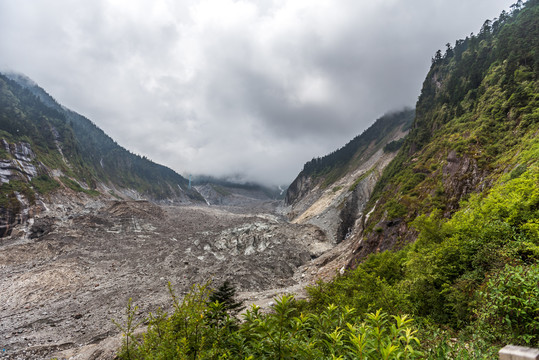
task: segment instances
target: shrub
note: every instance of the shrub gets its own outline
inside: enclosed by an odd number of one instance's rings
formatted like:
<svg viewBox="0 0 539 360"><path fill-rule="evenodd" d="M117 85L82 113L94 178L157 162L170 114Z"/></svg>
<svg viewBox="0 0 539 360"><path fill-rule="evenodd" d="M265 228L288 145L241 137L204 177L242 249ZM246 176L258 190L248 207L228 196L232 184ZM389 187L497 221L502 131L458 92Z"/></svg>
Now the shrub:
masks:
<svg viewBox="0 0 539 360"><path fill-rule="evenodd" d="M490 277L483 288L479 293L479 302L476 310L480 326L496 340L501 340L518 344L535 346L539 346L539 266L535 265L529 266L520 265L516 266L506 265L504 269Z"/></svg>
<svg viewBox="0 0 539 360"><path fill-rule="evenodd" d="M214 321L207 321L209 312L216 311L213 307L220 306L218 302L208 302L209 293L208 286L194 286L180 303L170 288L175 311L169 316L161 311L148 316L148 331L140 338L134 337L134 330L138 324L133 320L137 308L128 303L126 325L117 324L124 334L124 344L118 355L120 359L305 359L342 359L346 358L375 359L417 359L423 355L419 350L420 343L412 326L412 319L406 316L390 316L380 310L361 316L354 308L329 305L319 312L301 313L293 296L284 296L276 300L271 312L264 314L254 305L244 315L244 322L240 324L231 318L218 324Z"/></svg>

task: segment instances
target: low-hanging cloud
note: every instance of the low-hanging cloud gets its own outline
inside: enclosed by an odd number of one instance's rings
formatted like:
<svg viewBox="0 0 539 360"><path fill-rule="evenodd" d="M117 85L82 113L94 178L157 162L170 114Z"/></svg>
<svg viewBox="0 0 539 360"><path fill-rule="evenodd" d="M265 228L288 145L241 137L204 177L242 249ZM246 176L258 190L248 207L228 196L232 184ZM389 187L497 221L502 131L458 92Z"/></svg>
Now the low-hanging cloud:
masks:
<svg viewBox="0 0 539 360"><path fill-rule="evenodd" d="M201 173L222 176L239 174L248 180L277 184L290 183L306 161L334 150L368 127L377 117L390 110L414 105L434 52L480 28L484 20L495 17L512 3L506 0L383 0L370 2L353 0L238 1L228 0L181 0L81 1L65 0L21 1L0 0L0 68L27 74L63 104L88 117L126 148L172 168L182 174Z"/></svg>

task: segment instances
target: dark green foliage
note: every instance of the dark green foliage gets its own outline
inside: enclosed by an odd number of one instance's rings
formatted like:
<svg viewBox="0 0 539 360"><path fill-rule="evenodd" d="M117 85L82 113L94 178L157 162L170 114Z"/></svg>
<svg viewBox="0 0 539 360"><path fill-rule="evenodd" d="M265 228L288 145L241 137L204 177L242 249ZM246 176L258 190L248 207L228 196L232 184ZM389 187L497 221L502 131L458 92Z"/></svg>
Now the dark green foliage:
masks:
<svg viewBox="0 0 539 360"><path fill-rule="evenodd" d="M208 302L209 293L206 286L195 286L180 303L172 292L174 311L170 316L160 311L148 316L148 330L140 339L133 336L134 322L131 302L128 306L126 326L119 325L124 334L124 344L118 355L119 359L310 359L418 359L423 355L418 349L420 344L410 318L406 316L390 316L379 310L375 312L362 315L353 308L329 305L320 311L304 313L299 310L298 304L291 295L276 299L271 312L264 314L255 306L245 312L243 322L239 323L229 318L217 323L207 315L215 312L216 303Z"/></svg>
<svg viewBox="0 0 539 360"><path fill-rule="evenodd" d="M31 180L30 184L31 184L38 193L43 194L47 194L56 189L59 188L59 184L55 180L51 178L47 175L43 174Z"/></svg>
<svg viewBox="0 0 539 360"><path fill-rule="evenodd" d="M112 320L115 325L119 328L123 335L123 340L122 345L125 350L122 354L123 359L135 359L137 355L132 351L134 347L138 340L135 336L135 332L138 327L143 323L139 320L137 321L135 317L138 311L138 307L132 305L132 299L130 298L127 305L126 310L126 320L125 324L121 324L114 320Z"/></svg>
<svg viewBox="0 0 539 360"><path fill-rule="evenodd" d="M399 150L404 142L404 138L401 138L401 139L390 142L384 146L383 151L386 152L394 152Z"/></svg>
<svg viewBox="0 0 539 360"><path fill-rule="evenodd" d="M407 208L401 203L394 199L392 199L386 204L387 214L388 218L393 219L395 219L403 217L407 214Z"/></svg>
<svg viewBox="0 0 539 360"><path fill-rule="evenodd" d="M366 227L372 230L393 205L390 201L405 196L416 197L416 201L409 204L407 224L418 214L427 214L437 207L444 207L445 217L457 210L461 197L484 188L508 171L514 171L512 176L517 176L527 165L514 163L514 157L522 150L534 143L539 126L539 14L538 1L529 1L519 6L515 6L510 14L505 12L492 21L486 21L478 34L457 41L454 46L448 45L445 54L438 52L423 85L416 107L416 116L410 133L405 139L397 156L385 169L375 188L367 207L367 212L377 204ZM452 161L463 163L468 162L477 167L474 174L463 174L454 169L455 173L442 173L448 162L447 155L455 151L456 157ZM439 184L453 176L452 187L443 189L441 195L434 195ZM469 180L485 182L479 186L465 187L461 185ZM489 173L489 179L481 179L482 173Z"/></svg>
<svg viewBox="0 0 539 360"><path fill-rule="evenodd" d="M524 173L526 171L527 167L525 164L519 164L515 169L511 171L510 176L511 179L513 179L518 177Z"/></svg>
<svg viewBox="0 0 539 360"><path fill-rule="evenodd" d="M371 227L379 238L384 234L384 228L374 228L386 213L389 218L405 217L408 225L418 232L417 241L399 251L372 254L354 269L328 283L320 282L308 289L309 301L297 302L286 296L278 300L272 313L263 315L256 307L246 313L243 324L215 326L201 320L209 317L190 314L193 324L173 349L181 349L169 357L193 358L193 348L200 358L254 358L258 359L307 358L411 358L420 354L413 352L399 354L404 344L415 344L414 340L391 342L404 316L388 327L388 317L383 313L412 314L418 322L425 357L431 359L496 359L498 349L508 343L539 347L539 286L539 140L539 82L538 38L539 1L531 0L522 5L515 5L511 14L502 13L498 19L485 22L478 35L457 41L454 47L448 45L445 54L437 51L417 105L417 116L412 131L394 160L386 169L371 201L371 209L378 200L371 218ZM302 175L325 177L324 184L329 185L356 156L350 143L349 148L329 155L326 164L318 158L307 165ZM481 185L465 194L450 186L469 182L473 172L489 176ZM146 339L155 338L157 332L150 329L144 342L139 342L137 349L162 349L147 347ZM141 352L141 358L156 358L160 352ZM195 314L207 314L217 310L199 308ZM159 317L160 324L167 324L170 318ZM471 171L457 173L465 164ZM193 338L187 335L201 332L205 335ZM446 211L450 199L453 205L452 211Z"/></svg>
<svg viewBox="0 0 539 360"><path fill-rule="evenodd" d="M238 313L244 308L243 301L238 301L235 299L236 295L236 290L229 280L225 280L221 286L220 286L211 293L208 300L212 303L216 302L220 304L223 311L229 314L234 315Z"/></svg>
<svg viewBox="0 0 539 360"><path fill-rule="evenodd" d="M388 251L370 256L354 270L328 283L320 283L308 289L310 300L306 306L319 309L333 302L353 307L361 311L371 311L374 306L389 312L404 311L429 324L429 329L449 327L461 331L462 341L471 341L467 334L475 333L474 343L482 344L477 354L489 353L487 349L505 342L539 347L538 328L539 234L539 168L536 162L539 157L539 141L534 146L521 153L521 160L534 159L534 163L520 169L518 178L512 172L507 174L484 196L473 195L451 219L442 218L440 211L418 217L412 224L420 231L417 241L397 252ZM430 353L435 359L437 354L460 354L454 358L474 358L464 347L448 345L445 339L439 338L437 343L429 343Z"/></svg>
<svg viewBox="0 0 539 360"><path fill-rule="evenodd" d="M17 213L21 206L17 198L16 193L25 196L32 205L35 201L35 193L31 187L25 182L16 180L13 180L8 183L4 183L0 185L0 207L6 208L11 210Z"/></svg>
<svg viewBox="0 0 539 360"><path fill-rule="evenodd" d="M513 343L520 343L535 346L539 345L539 267L536 262L530 266L514 266L506 265L504 269L490 277L478 295L478 321L485 331L495 340ZM511 338L506 338L508 333Z"/></svg>
<svg viewBox="0 0 539 360"><path fill-rule="evenodd" d="M350 185L349 191L355 191L360 182L367 178L370 174L371 175L375 168L373 167L358 177L351 186Z"/></svg>
<svg viewBox="0 0 539 360"><path fill-rule="evenodd" d="M79 192L83 192L89 195L96 196L100 193L96 191L91 189L84 189L79 183L72 179L64 176L63 175L60 179L64 185L74 191Z"/></svg>

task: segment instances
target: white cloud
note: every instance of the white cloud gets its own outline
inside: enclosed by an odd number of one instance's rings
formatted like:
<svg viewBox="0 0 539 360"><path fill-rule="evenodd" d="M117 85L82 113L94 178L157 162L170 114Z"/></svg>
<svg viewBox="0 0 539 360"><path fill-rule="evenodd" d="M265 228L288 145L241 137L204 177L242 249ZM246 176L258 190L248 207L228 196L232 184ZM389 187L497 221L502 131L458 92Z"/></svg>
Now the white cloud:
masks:
<svg viewBox="0 0 539 360"><path fill-rule="evenodd" d="M126 148L171 167L181 173L242 174L248 179L278 183L290 182L308 159L327 153L344 144L387 110L414 104L434 51L479 29L485 19L494 17L511 4L506 0L394 0L372 1L342 0L286 0L242 1L224 0L86 1L62 0L24 1L0 0L0 67L22 72L31 77L62 103L88 117Z"/></svg>

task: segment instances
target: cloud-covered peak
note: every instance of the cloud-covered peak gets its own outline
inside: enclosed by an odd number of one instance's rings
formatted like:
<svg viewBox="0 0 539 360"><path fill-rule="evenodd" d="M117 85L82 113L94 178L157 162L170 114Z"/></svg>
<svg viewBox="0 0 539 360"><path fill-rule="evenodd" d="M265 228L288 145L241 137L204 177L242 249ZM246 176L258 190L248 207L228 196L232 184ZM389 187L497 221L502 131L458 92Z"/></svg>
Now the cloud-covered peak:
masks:
<svg viewBox="0 0 539 360"><path fill-rule="evenodd" d="M444 45L479 29L485 19L495 17L512 2L504 0L415 1L393 0L372 1L332 0L287 1L277 0L249 1L216 0L152 1L92 1L48 0L36 2L0 1L0 66L27 74L62 103L90 118L123 146L183 173L204 173L218 176L241 173L249 180L277 183L290 182L306 161L334 150L362 131L386 111L415 103L433 53Z"/></svg>

